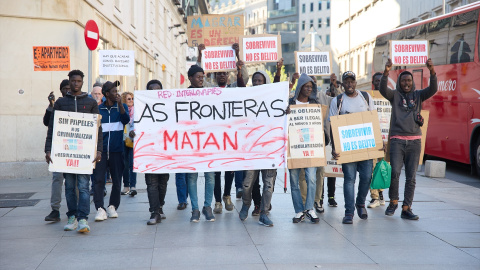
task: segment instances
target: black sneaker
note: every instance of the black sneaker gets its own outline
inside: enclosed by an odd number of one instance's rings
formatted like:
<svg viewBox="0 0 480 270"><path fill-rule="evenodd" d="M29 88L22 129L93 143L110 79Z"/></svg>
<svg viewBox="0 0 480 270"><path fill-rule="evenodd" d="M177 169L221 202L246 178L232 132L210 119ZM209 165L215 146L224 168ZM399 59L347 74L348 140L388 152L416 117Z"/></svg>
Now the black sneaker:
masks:
<svg viewBox="0 0 480 270"><path fill-rule="evenodd" d="M147 225L154 225L158 223L161 223L161 218L159 213L157 213L153 212L150 217L150 218L147 223Z"/></svg>
<svg viewBox="0 0 480 270"><path fill-rule="evenodd" d="M57 222L61 220L59 211L55 210L52 210L50 214L45 217L45 221L50 221Z"/></svg>
<svg viewBox="0 0 480 270"><path fill-rule="evenodd" d="M385 211L385 215L390 216L391 216L396 212L394 211L398 208L398 204L394 204L391 202L390 202L386 210Z"/></svg>
<svg viewBox="0 0 480 270"><path fill-rule="evenodd" d="M211 222L215 221L215 218L212 212L212 208L210 206L206 207L204 206L202 210L202 214L205 216L206 220Z"/></svg>
<svg viewBox="0 0 480 270"><path fill-rule="evenodd" d="M252 212L252 216L259 216L260 214L260 206L256 205L255 204L254 209Z"/></svg>
<svg viewBox="0 0 480 270"><path fill-rule="evenodd" d="M414 214L411 209L407 209L409 210L402 210L401 214L401 218L411 220L418 220L419 218L419 216Z"/></svg>
<svg viewBox="0 0 480 270"><path fill-rule="evenodd" d="M166 219L166 217L163 211L163 209L161 206L159 209L159 214L161 218L162 219Z"/></svg>
<svg viewBox="0 0 480 270"><path fill-rule="evenodd" d="M314 207L317 213L324 213L324 209L322 204L320 203L322 202L314 202Z"/></svg>
<svg viewBox="0 0 480 270"><path fill-rule="evenodd" d="M137 195L137 190L135 189L131 190L130 190L129 194L131 197L135 197L133 196Z"/></svg>
<svg viewBox="0 0 480 270"><path fill-rule="evenodd" d="M328 199L328 203L330 207L337 207L337 203L334 198L335 197L329 197Z"/></svg>
<svg viewBox="0 0 480 270"><path fill-rule="evenodd" d="M342 223L345 224L353 224L353 216L349 215L347 215L343 218Z"/></svg>
<svg viewBox="0 0 480 270"><path fill-rule="evenodd" d="M300 222L304 221L305 217L305 212L300 212L298 213L297 213L293 219L293 223L300 223Z"/></svg>
<svg viewBox="0 0 480 270"><path fill-rule="evenodd" d="M179 203L177 207L177 210L182 210L186 209L187 205L187 203Z"/></svg>
<svg viewBox="0 0 480 270"><path fill-rule="evenodd" d="M357 209L357 213L360 218L365 220L366 219L368 218L368 214L366 209L365 206L366 205L355 205L356 209Z"/></svg>

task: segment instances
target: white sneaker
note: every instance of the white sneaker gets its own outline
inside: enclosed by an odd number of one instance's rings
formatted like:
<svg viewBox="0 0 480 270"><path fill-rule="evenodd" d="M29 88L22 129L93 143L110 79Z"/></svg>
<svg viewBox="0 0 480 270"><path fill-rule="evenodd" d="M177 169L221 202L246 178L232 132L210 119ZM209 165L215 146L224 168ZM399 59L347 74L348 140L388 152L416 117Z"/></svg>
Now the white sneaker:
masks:
<svg viewBox="0 0 480 270"><path fill-rule="evenodd" d="M107 214L109 218L116 218L118 217L118 213L116 211L114 206L112 205L110 205L107 209Z"/></svg>
<svg viewBox="0 0 480 270"><path fill-rule="evenodd" d="M107 219L107 215L104 209L102 208L98 208L97 213L95 217L95 221L103 221Z"/></svg>
<svg viewBox="0 0 480 270"><path fill-rule="evenodd" d="M385 205L385 200L379 200L380 204L381 205Z"/></svg>
<svg viewBox="0 0 480 270"><path fill-rule="evenodd" d="M78 222L75 216L70 216L67 223L64 227L64 231L72 231L76 229L78 225Z"/></svg>
<svg viewBox="0 0 480 270"><path fill-rule="evenodd" d="M370 203L369 203L367 207L370 208L374 208L380 206L380 201L377 199L372 199Z"/></svg>

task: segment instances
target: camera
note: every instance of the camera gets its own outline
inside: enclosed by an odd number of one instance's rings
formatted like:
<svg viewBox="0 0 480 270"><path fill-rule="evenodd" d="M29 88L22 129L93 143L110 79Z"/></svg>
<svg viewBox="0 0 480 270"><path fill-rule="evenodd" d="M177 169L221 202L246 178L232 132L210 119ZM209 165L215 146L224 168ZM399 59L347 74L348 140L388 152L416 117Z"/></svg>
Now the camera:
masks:
<svg viewBox="0 0 480 270"><path fill-rule="evenodd" d="M421 127L422 127L424 123L424 118L420 115L422 114L418 113L415 115L415 119L414 119L417 124Z"/></svg>

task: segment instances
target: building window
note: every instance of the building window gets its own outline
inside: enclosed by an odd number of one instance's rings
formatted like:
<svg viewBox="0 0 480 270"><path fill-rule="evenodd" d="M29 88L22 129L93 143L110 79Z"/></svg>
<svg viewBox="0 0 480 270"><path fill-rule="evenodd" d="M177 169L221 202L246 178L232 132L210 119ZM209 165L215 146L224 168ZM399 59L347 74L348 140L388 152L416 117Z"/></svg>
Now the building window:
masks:
<svg viewBox="0 0 480 270"><path fill-rule="evenodd" d="M302 13L305 13L306 11L306 4L302 4Z"/></svg>
<svg viewBox="0 0 480 270"><path fill-rule="evenodd" d="M301 44L302 43L303 43L305 39L306 38L302 38Z"/></svg>
<svg viewBox="0 0 480 270"><path fill-rule="evenodd" d="M310 12L313 12L314 10L314 6L313 2L311 3L310 4Z"/></svg>
<svg viewBox="0 0 480 270"><path fill-rule="evenodd" d="M305 30L305 21L302 21L302 30Z"/></svg>
<svg viewBox="0 0 480 270"><path fill-rule="evenodd" d="M277 10L279 9L279 0L274 0L274 8L272 9Z"/></svg>
<svg viewBox="0 0 480 270"><path fill-rule="evenodd" d="M326 45L330 45L330 36L328 33L326 36Z"/></svg>
<svg viewBox="0 0 480 270"><path fill-rule="evenodd" d="M322 20L320 17L318 20L318 27L319 29L322 28Z"/></svg>
<svg viewBox="0 0 480 270"><path fill-rule="evenodd" d="M328 1L327 4L327 9L330 9L330 1Z"/></svg>
<svg viewBox="0 0 480 270"><path fill-rule="evenodd" d="M318 6L318 10L321 11L322 9L322 5L321 1L319 1Z"/></svg>
<svg viewBox="0 0 480 270"><path fill-rule="evenodd" d="M326 22L326 26L329 27L330 27L330 17L327 17Z"/></svg>
<svg viewBox="0 0 480 270"><path fill-rule="evenodd" d="M314 25L314 21L312 20L314 19L310 20L310 27L311 29Z"/></svg>

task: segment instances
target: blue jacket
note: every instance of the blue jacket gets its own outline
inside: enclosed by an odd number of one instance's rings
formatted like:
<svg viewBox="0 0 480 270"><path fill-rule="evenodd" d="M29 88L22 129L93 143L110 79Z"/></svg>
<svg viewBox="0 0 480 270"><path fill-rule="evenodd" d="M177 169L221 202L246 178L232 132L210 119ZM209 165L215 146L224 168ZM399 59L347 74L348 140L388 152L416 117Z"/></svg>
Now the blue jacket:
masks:
<svg viewBox="0 0 480 270"><path fill-rule="evenodd" d="M106 106L105 102L99 105L99 112L102 117L101 121L103 133L103 150L105 153L110 152L123 152L124 148L123 137L124 130L124 126L129 123L130 119L127 104L122 104L125 110L125 114L120 114L118 103L116 103L110 108Z"/></svg>

